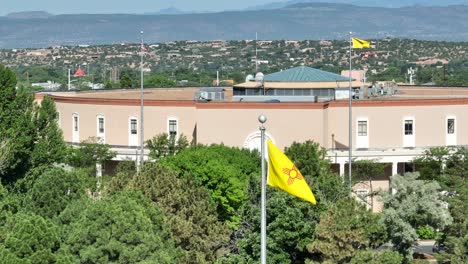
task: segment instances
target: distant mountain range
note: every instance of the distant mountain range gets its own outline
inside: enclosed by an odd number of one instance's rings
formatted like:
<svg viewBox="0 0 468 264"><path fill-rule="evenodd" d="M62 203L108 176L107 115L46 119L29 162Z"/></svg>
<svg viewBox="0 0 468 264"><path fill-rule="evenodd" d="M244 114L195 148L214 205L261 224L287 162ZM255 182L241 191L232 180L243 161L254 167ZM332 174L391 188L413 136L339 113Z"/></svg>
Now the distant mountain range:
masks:
<svg viewBox="0 0 468 264"><path fill-rule="evenodd" d="M373 7L380 7L395 8L412 6L416 5L427 6L438 6L461 5L468 5L468 0L391 0L387 1L365 0L334 0L333 3L346 4L350 4L358 6ZM274 2L262 5L255 6L248 9L261 10L265 10L282 8L288 6L300 3L326 3L331 1L329 0L289 0L291 1Z"/></svg>
<svg viewBox="0 0 468 264"><path fill-rule="evenodd" d="M347 4L309 3L298 3L281 8L269 10L236 11L199 14L157 15L106 14L58 15L39 17L0 17L0 48L45 47L53 45L110 44L139 41L139 32L143 29L145 42L159 42L181 40L210 40L217 39L232 40L253 39L257 31L260 39L345 39L350 31L355 32L356 36L363 38L373 38L394 37L431 40L468 41L468 6L458 6L436 7L416 6L396 8L370 7L363 7Z"/></svg>

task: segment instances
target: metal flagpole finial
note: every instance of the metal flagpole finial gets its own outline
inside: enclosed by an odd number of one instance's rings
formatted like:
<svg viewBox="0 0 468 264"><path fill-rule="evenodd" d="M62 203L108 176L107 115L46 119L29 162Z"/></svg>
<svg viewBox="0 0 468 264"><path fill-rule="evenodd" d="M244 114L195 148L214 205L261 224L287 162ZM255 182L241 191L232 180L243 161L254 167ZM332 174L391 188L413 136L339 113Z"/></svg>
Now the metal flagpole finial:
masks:
<svg viewBox="0 0 468 264"><path fill-rule="evenodd" d="M258 118L258 121L263 124L267 121L267 117L266 116L262 114L262 116L261 114Z"/></svg>

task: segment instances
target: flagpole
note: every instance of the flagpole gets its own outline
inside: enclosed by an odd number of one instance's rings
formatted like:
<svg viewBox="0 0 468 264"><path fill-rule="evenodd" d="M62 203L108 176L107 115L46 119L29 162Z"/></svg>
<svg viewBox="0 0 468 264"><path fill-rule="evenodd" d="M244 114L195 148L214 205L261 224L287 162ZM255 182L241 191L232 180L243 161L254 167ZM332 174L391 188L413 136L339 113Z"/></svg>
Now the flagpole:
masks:
<svg viewBox="0 0 468 264"><path fill-rule="evenodd" d="M265 156L265 131L266 129L263 124L267 121L266 116L262 114L258 117L258 121L262 124L260 125L261 137L261 178L262 176L261 185L261 242L261 264L266 264L266 206L266 179Z"/></svg>
<svg viewBox="0 0 468 264"><path fill-rule="evenodd" d="M141 36L140 57L141 55L140 66L140 81L141 85L140 100L140 148L140 166L142 166L144 161L144 94L143 73L143 59L144 53L142 48L144 47L143 36L144 31L140 31Z"/></svg>
<svg viewBox="0 0 468 264"><path fill-rule="evenodd" d="M349 172L349 186L351 193L352 191L352 74L351 76L352 68L352 32L349 32L350 37L349 38L350 43L349 44L349 121L348 125L349 141Z"/></svg>

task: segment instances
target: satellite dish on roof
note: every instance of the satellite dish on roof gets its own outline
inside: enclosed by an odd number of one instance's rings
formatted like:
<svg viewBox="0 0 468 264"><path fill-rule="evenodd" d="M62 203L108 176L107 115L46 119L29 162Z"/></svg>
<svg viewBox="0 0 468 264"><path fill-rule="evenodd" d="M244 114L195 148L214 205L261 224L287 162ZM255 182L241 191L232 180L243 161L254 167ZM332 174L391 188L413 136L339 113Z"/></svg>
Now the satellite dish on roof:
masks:
<svg viewBox="0 0 468 264"><path fill-rule="evenodd" d="M245 80L245 82L248 82L256 80L255 79L253 75L249 74L249 76L248 74Z"/></svg>
<svg viewBox="0 0 468 264"><path fill-rule="evenodd" d="M264 74L262 72L258 72L257 74L256 72L255 79L257 81L261 81L259 82L263 81L264 77Z"/></svg>

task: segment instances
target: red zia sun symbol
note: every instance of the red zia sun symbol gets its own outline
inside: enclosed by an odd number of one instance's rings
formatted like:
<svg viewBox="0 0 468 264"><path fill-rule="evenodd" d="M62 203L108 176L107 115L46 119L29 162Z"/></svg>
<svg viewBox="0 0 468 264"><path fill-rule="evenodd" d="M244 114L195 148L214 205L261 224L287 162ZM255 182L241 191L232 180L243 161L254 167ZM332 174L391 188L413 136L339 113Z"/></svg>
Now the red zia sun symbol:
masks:
<svg viewBox="0 0 468 264"><path fill-rule="evenodd" d="M292 169L287 168L283 168L283 173L287 175L289 177L288 180L288 185L289 185L293 184L295 179L302 180L303 178L303 177L295 165L294 167L293 165Z"/></svg>

